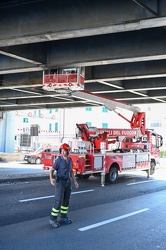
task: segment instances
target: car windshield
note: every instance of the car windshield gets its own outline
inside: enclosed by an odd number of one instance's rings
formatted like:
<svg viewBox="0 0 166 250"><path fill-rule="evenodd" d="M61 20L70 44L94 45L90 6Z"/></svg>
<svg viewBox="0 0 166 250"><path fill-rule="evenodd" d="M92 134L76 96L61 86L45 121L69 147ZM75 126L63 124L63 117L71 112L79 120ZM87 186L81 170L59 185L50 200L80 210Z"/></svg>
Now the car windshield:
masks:
<svg viewBox="0 0 166 250"><path fill-rule="evenodd" d="M52 148L52 152L58 152L59 150L59 148Z"/></svg>
<svg viewBox="0 0 166 250"><path fill-rule="evenodd" d="M35 154L40 153L44 150L43 148L39 148L35 151L34 152Z"/></svg>

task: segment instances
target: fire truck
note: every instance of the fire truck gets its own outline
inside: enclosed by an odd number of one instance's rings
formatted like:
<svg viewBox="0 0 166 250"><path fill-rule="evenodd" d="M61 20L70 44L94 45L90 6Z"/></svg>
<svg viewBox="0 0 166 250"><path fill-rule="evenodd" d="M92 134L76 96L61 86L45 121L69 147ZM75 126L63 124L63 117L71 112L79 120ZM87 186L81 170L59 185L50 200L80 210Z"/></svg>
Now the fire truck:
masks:
<svg viewBox="0 0 166 250"><path fill-rule="evenodd" d="M130 125L130 129L116 128L104 128L88 127L88 124L80 123L76 124L75 134L76 134L77 145L73 148L71 144L72 150L69 155L73 161L73 166L76 176L82 179L87 179L91 176L101 176L101 183L103 187L106 181L107 182L112 184L117 182L119 173L128 171L141 170L146 172L148 177L155 173L155 168L159 165L160 157L160 151L159 149L162 145L162 136L151 130L146 129L145 120L145 112L140 112L139 108L128 104L117 101L113 99L104 97L100 95L91 93L84 90L79 90L71 92L73 97L91 101L100 105L104 106L109 110L114 111L121 117L127 121ZM43 152L42 155L42 161L44 170L49 170L58 154L48 153ZM116 107L129 110L133 112L131 120L129 120L121 114L115 111Z"/></svg>

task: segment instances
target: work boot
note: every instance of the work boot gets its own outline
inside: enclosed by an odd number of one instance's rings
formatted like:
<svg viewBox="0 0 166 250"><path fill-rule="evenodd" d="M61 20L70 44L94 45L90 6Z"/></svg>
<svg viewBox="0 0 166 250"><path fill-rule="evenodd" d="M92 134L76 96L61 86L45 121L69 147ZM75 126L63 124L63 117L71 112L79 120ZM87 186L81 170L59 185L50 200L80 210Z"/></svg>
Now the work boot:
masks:
<svg viewBox="0 0 166 250"><path fill-rule="evenodd" d="M57 228L61 225L56 221L58 220L51 220L50 218L50 225L55 228Z"/></svg>
<svg viewBox="0 0 166 250"><path fill-rule="evenodd" d="M67 224L65 225L70 224L74 223L73 222L72 220L67 217L62 218L64 217L62 217L60 223L61 224Z"/></svg>

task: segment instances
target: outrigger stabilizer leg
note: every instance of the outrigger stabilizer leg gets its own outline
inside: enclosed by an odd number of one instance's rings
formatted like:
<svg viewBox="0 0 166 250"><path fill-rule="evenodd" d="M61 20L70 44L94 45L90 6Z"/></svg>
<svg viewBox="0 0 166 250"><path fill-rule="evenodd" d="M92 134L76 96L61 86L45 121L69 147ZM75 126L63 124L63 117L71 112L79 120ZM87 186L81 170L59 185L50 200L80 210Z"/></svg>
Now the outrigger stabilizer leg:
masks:
<svg viewBox="0 0 166 250"><path fill-rule="evenodd" d="M147 172L147 179L151 178L150 177L150 169L149 169L145 172Z"/></svg>
<svg viewBox="0 0 166 250"><path fill-rule="evenodd" d="M103 170L101 173L101 186L104 187L105 185L105 172Z"/></svg>

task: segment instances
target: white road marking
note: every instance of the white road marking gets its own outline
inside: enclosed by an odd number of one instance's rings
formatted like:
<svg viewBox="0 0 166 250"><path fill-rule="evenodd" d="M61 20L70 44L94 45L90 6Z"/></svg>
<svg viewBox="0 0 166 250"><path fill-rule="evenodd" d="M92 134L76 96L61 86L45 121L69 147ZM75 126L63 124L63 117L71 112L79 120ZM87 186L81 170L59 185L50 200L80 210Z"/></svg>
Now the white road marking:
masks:
<svg viewBox="0 0 166 250"><path fill-rule="evenodd" d="M93 192L95 190L91 189L93 190L87 190L74 192L70 193L74 195L75 194L84 193L89 192Z"/></svg>
<svg viewBox="0 0 166 250"><path fill-rule="evenodd" d="M19 200L19 202L26 202L38 200L46 199L54 197L54 194L53 196L49 196L41 197L34 198L22 200Z"/></svg>
<svg viewBox="0 0 166 250"><path fill-rule="evenodd" d="M18 201L20 202L27 202L32 201L45 199L52 198L55 196L53 195L51 196L39 197L35 198L20 200ZM83 191L79 191L70 193L73 195L77 194L91 192L95 190L85 190Z"/></svg>
<svg viewBox="0 0 166 250"><path fill-rule="evenodd" d="M147 208L143 209L130 213L120 216L107 220L97 223L84 227L83 227L77 230L82 231L86 231L91 229L94 228L110 223L126 218L137 214L145 212L149 210L150 209Z"/></svg>
<svg viewBox="0 0 166 250"><path fill-rule="evenodd" d="M144 181L138 182L129 183L126 185L135 185L149 182L158 181L156 180L146 180L148 181Z"/></svg>

